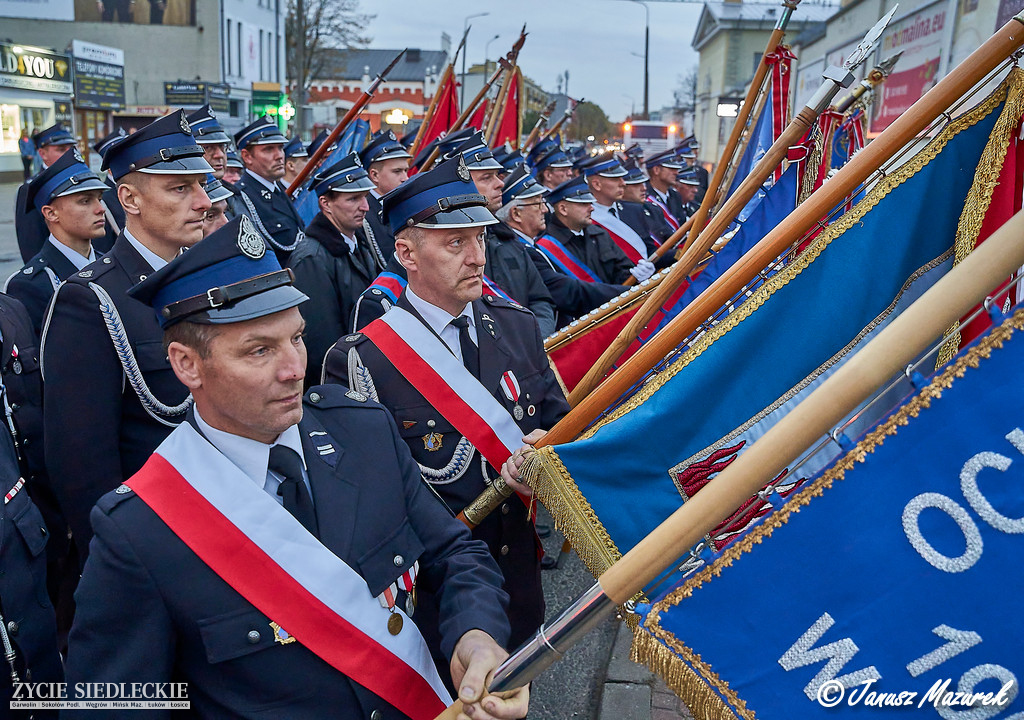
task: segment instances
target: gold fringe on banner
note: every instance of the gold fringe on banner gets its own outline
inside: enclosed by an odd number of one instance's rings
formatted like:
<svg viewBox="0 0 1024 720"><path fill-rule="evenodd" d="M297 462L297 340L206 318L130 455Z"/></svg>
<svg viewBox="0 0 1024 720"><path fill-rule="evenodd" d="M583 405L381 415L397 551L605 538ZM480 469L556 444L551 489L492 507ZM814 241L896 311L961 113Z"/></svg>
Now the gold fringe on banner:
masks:
<svg viewBox="0 0 1024 720"><path fill-rule="evenodd" d="M778 511L766 517L762 523L727 547L715 561L692 576L679 587L654 604L635 636L631 657L646 664L665 679L667 685L681 697L698 720L719 720L724 717L737 717L746 720L756 720L756 715L726 682L695 652L660 624L661 614L678 605L768 538L792 516L839 481L899 430L926 409L970 369L976 369L1018 331L1024 330L1024 310L1018 310L938 375L924 388L884 422L871 431L851 450L832 465L816 480L799 491Z"/></svg>
<svg viewBox="0 0 1024 720"><path fill-rule="evenodd" d="M1009 86L1006 107L994 127L988 143L984 149L978 164L973 185L966 199L957 232L954 246L955 252L954 267L970 254L976 247L982 226L1001 173L1012 134L1016 132L1024 112L1024 70L1014 67L1006 81ZM957 322L945 332L946 341L937 355L935 368L943 367L959 350L961 338Z"/></svg>
<svg viewBox="0 0 1024 720"><path fill-rule="evenodd" d="M812 264L830 243L856 224L887 195L933 160L950 140L994 111L1007 96L1011 77L1018 88L1022 71L1016 70L979 105L952 121L924 148L890 175L883 177L860 203L819 234L800 256L766 282L732 313L699 338L678 359L652 378L626 402L581 435L581 439L590 438L601 428L640 406L679 372L711 346L713 342L751 315L778 290ZM622 555L601 521L560 460L554 447L544 447L529 456L522 469L523 479L536 490L538 499L547 507L555 522L593 575L597 577Z"/></svg>

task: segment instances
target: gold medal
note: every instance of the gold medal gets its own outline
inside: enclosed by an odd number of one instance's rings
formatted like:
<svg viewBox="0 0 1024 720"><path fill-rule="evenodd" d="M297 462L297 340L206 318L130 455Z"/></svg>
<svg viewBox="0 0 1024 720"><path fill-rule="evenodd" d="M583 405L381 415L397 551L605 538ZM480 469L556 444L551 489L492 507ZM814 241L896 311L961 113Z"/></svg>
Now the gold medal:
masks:
<svg viewBox="0 0 1024 720"><path fill-rule="evenodd" d="M387 628L390 634L397 636L402 630L404 622L402 615L396 612L392 612L389 617L387 624Z"/></svg>

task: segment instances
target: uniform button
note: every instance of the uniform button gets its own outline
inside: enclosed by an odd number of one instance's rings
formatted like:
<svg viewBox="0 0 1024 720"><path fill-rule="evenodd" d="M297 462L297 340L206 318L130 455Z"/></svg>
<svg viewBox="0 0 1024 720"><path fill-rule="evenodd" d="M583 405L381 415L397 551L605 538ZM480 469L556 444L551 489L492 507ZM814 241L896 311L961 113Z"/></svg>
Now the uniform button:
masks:
<svg viewBox="0 0 1024 720"><path fill-rule="evenodd" d="M373 710L370 714L370 720L381 720L382 716L382 715L379 710Z"/></svg>
<svg viewBox="0 0 1024 720"><path fill-rule="evenodd" d="M145 275L140 275L140 282L146 280L147 276Z"/></svg>
<svg viewBox="0 0 1024 720"><path fill-rule="evenodd" d="M321 399L321 395L318 393L314 392L310 394L309 398L312 403L318 403Z"/></svg>
<svg viewBox="0 0 1024 720"><path fill-rule="evenodd" d="M503 515L507 515L510 511L510 509L508 503L504 503L501 507L501 512Z"/></svg>
<svg viewBox="0 0 1024 720"><path fill-rule="evenodd" d="M432 428L436 427L436 422L433 420L428 420L426 424L427 424L427 427Z"/></svg>
<svg viewBox="0 0 1024 720"><path fill-rule="evenodd" d="M109 264L111 263L111 259L109 257L106 257L102 259L104 264Z"/></svg>
<svg viewBox="0 0 1024 720"><path fill-rule="evenodd" d="M250 630L247 635L247 639L250 644L255 644L259 642L261 637L259 631L255 630Z"/></svg>
<svg viewBox="0 0 1024 720"><path fill-rule="evenodd" d="M17 403L13 403L11 406L12 411L17 411L20 407L21 406Z"/></svg>
<svg viewBox="0 0 1024 720"><path fill-rule="evenodd" d="M30 438L24 438L23 443L23 445L27 446L29 443Z"/></svg>
<svg viewBox="0 0 1024 720"><path fill-rule="evenodd" d="M509 548L507 545L503 545L500 549L500 553L502 556L506 556L509 552Z"/></svg>
<svg viewBox="0 0 1024 720"><path fill-rule="evenodd" d="M14 621L10 621L7 626L7 630L9 634L13 636L17 635L19 630L19 626L18 622Z"/></svg>
<svg viewBox="0 0 1024 720"><path fill-rule="evenodd" d="M404 560L403 556L399 555L395 555L393 560L395 567L402 567L404 564Z"/></svg>

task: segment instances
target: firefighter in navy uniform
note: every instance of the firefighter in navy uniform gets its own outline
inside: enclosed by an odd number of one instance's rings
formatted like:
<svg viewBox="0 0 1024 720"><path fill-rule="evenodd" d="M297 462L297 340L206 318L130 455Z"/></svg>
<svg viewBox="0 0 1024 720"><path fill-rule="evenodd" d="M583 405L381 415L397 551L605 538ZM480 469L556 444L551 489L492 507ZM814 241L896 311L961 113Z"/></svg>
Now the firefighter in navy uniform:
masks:
<svg viewBox="0 0 1024 720"><path fill-rule="evenodd" d="M55 294L43 338L44 414L47 466L75 540L80 558L84 561L91 532L88 515L97 500L139 469L159 443L183 419L189 403L188 390L175 378L162 345L162 332L150 308L127 295L129 289L202 238L204 217L211 204L202 186L212 167L203 159L203 149L195 143L183 111L178 110L154 122L114 145L104 158L104 169L111 169L126 216L126 226L110 253L69 278Z"/></svg>
<svg viewBox="0 0 1024 720"><path fill-rule="evenodd" d="M21 269L8 279L4 291L25 304L37 336L41 334L45 312L58 285L97 258L91 242L104 237L106 227L102 197L108 185L85 165L76 149L72 149L29 182L25 200L39 211L47 225L49 234L40 251Z"/></svg>
<svg viewBox="0 0 1024 720"><path fill-rule="evenodd" d="M683 162L679 160L674 150L668 150L652 156L645 161L645 165L649 178L647 185L647 200L657 207L662 213L667 222L675 229L682 225L683 203L675 188L677 183L676 175L683 166Z"/></svg>
<svg viewBox="0 0 1024 720"><path fill-rule="evenodd" d="M396 234L396 253L409 274L408 284L392 311L423 325L441 341L432 349L453 355L478 382L473 385L499 404L504 422L514 421L519 432L534 442L542 435L536 430L553 426L569 409L547 360L534 317L522 307L495 296L481 296L484 262L484 226L496 222L477 190L461 156L450 159L431 172L418 175L382 199L385 217ZM371 329L342 338L326 357L325 379L349 386L378 399L392 414L426 481L454 513L460 511L490 484L497 474L469 439L454 428L452 407L432 406L423 394L421 379L404 376L368 335ZM485 541L503 573L510 600L511 646L516 646L530 637L543 621L544 603L540 577L539 542L527 511L528 499L512 496L473 531L474 537ZM434 623L423 620L424 635L440 666L442 662ZM423 593L417 613L436 618L435 600ZM474 391L467 386L450 388L457 394Z"/></svg>
<svg viewBox="0 0 1024 720"><path fill-rule="evenodd" d="M239 131L234 137L242 161L246 168L235 187L240 193L246 212L268 244L274 251L282 265L286 266L290 253L294 251L303 237L302 229L304 224L292 203L281 180L285 172L285 161L283 147L289 142L271 119L264 116Z"/></svg>
<svg viewBox="0 0 1024 720"><path fill-rule="evenodd" d="M386 410L363 395L333 385L301 393L305 356L298 305L305 300L245 216L233 221L135 287L132 295L161 327L175 374L194 392L195 405L142 471L102 498L91 513L96 532L82 578L67 662L68 683L187 683L191 714L201 717L367 718L389 720L439 713L447 700L417 631L416 589L431 588L441 599L444 645L464 700L480 700L486 677L504 657L508 628L500 575L485 550L421 483L418 471ZM165 514L182 506L178 496L162 503L145 489L189 482L202 506L187 512L201 521L185 528ZM526 715L529 691L505 698L490 695L465 710L475 718L519 718ZM223 564L210 559L226 547L217 522L230 522L236 534ZM135 717L127 710L104 710L104 717ZM249 549L270 553L254 558Z"/></svg>
<svg viewBox="0 0 1024 720"><path fill-rule="evenodd" d="M382 130L371 138L370 142L359 154L360 159L375 187L371 189L367 198L369 209L364 220L364 232L368 229L367 236L372 237L380 249L385 263L394 253L394 239L389 228L380 218L381 205L380 198L408 179L408 167L411 156L391 130Z"/></svg>
<svg viewBox="0 0 1024 720"><path fill-rule="evenodd" d="M701 189L699 176L695 168L688 168L677 173L678 192L682 201L682 218L684 222L698 211L700 207L700 203L697 196Z"/></svg>
<svg viewBox="0 0 1024 720"><path fill-rule="evenodd" d="M14 210L15 228L19 249L23 262L28 262L41 248L48 234L43 218L35 207L25 203L28 182L21 184L17 192ZM74 137L60 122L35 134L32 138L39 156L45 169L54 163L76 143Z"/></svg>
<svg viewBox="0 0 1024 720"><path fill-rule="evenodd" d="M586 282L563 272L534 245L536 238L544 233L547 190L533 176L525 164L512 171L505 180L502 198L502 206L495 215L503 222L493 227L496 234L510 233L510 239L517 239L523 244L551 295L556 308L555 331L625 291L627 287L599 282Z"/></svg>
<svg viewBox="0 0 1024 720"><path fill-rule="evenodd" d="M622 199L619 203L620 218L644 238L652 252L672 235L674 231L658 208L646 199L646 183L649 178L637 164L635 160L631 159L625 164L628 174L624 179L625 185ZM671 253L667 253L654 265L659 269L671 265L674 260Z"/></svg>
<svg viewBox="0 0 1024 720"><path fill-rule="evenodd" d="M319 384L323 360L328 349L342 336L349 333L357 300L383 268L377 249L371 246L363 230L363 221L368 209L368 195L374 186L354 152L314 176L312 187L317 194L319 211L307 227L305 239L291 255L289 265L295 275L295 286L310 298L301 311L306 320L307 372L307 385Z"/></svg>

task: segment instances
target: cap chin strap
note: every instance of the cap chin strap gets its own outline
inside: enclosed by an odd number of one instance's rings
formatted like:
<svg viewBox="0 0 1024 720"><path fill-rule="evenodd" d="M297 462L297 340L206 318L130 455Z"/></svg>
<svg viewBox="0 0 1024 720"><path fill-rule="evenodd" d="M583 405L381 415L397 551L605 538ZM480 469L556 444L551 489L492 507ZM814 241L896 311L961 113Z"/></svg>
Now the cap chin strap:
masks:
<svg viewBox="0 0 1024 720"><path fill-rule="evenodd" d="M179 321L197 313L231 305L245 299L279 287L293 285L294 275L292 269L282 269L230 284L209 289L205 294L191 297L170 304L162 309L161 316L168 322Z"/></svg>

